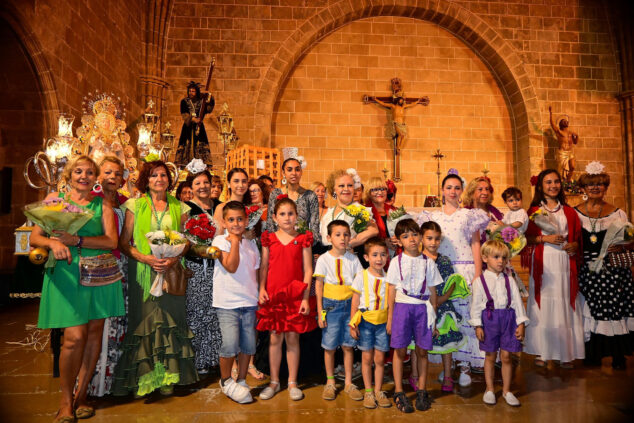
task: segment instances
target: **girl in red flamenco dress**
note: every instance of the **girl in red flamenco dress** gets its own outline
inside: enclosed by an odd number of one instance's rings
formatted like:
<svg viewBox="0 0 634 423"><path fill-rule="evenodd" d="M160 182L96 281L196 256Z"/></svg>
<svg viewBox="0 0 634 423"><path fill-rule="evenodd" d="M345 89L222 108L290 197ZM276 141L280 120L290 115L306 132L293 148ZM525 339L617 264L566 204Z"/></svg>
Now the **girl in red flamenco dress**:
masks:
<svg viewBox="0 0 634 423"><path fill-rule="evenodd" d="M258 322L257 331L270 331L269 357L271 382L261 393L259 398L263 400L271 399L280 389L279 377L282 354L282 343L286 340L286 355L289 376L288 383L289 397L293 400L302 400L303 394L296 384L300 357L299 334L314 330L317 325L315 311L315 304L309 305L309 296L312 279L312 251L313 235L309 230L302 234L296 232L297 216L297 208L295 203L286 197L275 203L273 218L279 229L273 233L265 231L262 235L262 257L260 271L260 289L259 298L260 308L257 312Z"/></svg>

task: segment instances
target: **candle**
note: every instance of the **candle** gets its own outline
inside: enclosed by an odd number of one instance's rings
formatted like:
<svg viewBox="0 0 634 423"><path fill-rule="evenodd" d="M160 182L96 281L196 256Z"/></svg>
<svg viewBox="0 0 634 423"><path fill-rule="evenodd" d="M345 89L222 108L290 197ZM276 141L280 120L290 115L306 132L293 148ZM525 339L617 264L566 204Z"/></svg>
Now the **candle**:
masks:
<svg viewBox="0 0 634 423"><path fill-rule="evenodd" d="M485 162L484 167L485 170L488 170L488 162Z"/></svg>
<svg viewBox="0 0 634 423"><path fill-rule="evenodd" d="M431 195L431 187L429 183L428 185L428 191L427 195Z"/></svg>

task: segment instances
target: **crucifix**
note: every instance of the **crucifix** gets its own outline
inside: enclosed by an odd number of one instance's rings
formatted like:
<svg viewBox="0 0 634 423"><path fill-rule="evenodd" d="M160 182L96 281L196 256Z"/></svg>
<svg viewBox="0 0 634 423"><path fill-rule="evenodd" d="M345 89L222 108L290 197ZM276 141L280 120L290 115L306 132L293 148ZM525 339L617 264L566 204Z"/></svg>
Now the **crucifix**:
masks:
<svg viewBox="0 0 634 423"><path fill-rule="evenodd" d="M392 92L392 96L379 97L364 95L363 100L365 104L376 103L392 111L391 133L393 145L393 154L394 158L393 173L393 179L398 182L401 179L400 174L400 162L401 150L405 138L407 134L407 127L405 123L405 109L413 107L419 104L426 106L431 102L427 96L416 98L405 97L400 78L394 78L391 80Z"/></svg>

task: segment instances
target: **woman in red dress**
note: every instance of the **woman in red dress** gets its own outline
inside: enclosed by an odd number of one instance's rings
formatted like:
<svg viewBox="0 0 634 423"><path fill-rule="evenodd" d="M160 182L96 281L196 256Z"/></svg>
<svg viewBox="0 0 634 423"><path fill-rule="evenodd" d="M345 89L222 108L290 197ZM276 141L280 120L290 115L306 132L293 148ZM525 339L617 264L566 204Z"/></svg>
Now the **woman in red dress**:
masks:
<svg viewBox="0 0 634 423"><path fill-rule="evenodd" d="M271 382L260 394L260 399L264 400L271 399L280 389L280 367L282 356L282 343L286 340L286 357L289 375L288 384L289 395L292 400L299 400L303 398L303 393L297 386L300 351L299 344L299 334L311 331L316 328L315 305L311 307L309 303L310 286L312 281L312 251L313 235L309 230L302 234L296 232L297 216L297 207L293 201L287 198L280 198L276 203L273 212L278 229L275 233L263 232L262 237L262 257L260 270L260 292L259 296L260 308L257 313L258 320L257 331L270 331L269 358Z"/></svg>

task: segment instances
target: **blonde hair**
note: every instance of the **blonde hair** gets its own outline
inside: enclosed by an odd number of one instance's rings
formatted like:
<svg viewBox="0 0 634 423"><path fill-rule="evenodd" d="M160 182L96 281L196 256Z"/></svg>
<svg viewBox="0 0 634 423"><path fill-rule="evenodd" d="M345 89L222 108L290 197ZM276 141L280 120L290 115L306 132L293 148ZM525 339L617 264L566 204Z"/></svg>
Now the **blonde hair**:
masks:
<svg viewBox="0 0 634 423"><path fill-rule="evenodd" d="M386 188L387 190L387 185L383 179L379 177L371 177L365 185L365 191L364 200L367 205L371 202L371 197L370 192L372 189L379 188Z"/></svg>
<svg viewBox="0 0 634 423"><path fill-rule="evenodd" d="M125 168L125 167L123 163L120 159L115 156L105 156L99 164L99 168L101 168L106 163L112 163L117 165L121 168L122 172Z"/></svg>
<svg viewBox="0 0 634 423"><path fill-rule="evenodd" d="M578 185L582 188L584 188L592 184L604 184L606 189L610 184L610 177L607 173L591 174L585 173L581 175L578 181Z"/></svg>
<svg viewBox="0 0 634 423"><path fill-rule="evenodd" d="M494 253L500 253L504 255L508 259L510 255L509 249L505 243L499 240L488 240L482 245L481 250L481 255L483 256L490 257Z"/></svg>
<svg viewBox="0 0 634 423"><path fill-rule="evenodd" d="M93 159L86 155L81 155L71 160L65 167L62 176L64 180L70 183L72 173L79 163L84 162L88 162L92 166L95 173L95 177L98 177L100 173L100 168Z"/></svg>
<svg viewBox="0 0 634 423"><path fill-rule="evenodd" d="M329 175L329 176L326 183L326 188L328 192L332 197L335 193L334 189L336 180L344 176L348 176L352 178L344 169L339 169L334 171Z"/></svg>
<svg viewBox="0 0 634 423"><path fill-rule="evenodd" d="M477 177L469 182L463 194L462 198L463 206L466 207L474 207L474 201L473 197L479 183L482 182L486 182L489 186L491 195L487 204L491 204L493 200L493 188L490 182L486 177L481 176Z"/></svg>
<svg viewBox="0 0 634 423"><path fill-rule="evenodd" d="M325 185L322 182L318 181L314 181L310 186L310 190L311 190L314 192L317 188L321 187L325 187L323 188L326 189Z"/></svg>

